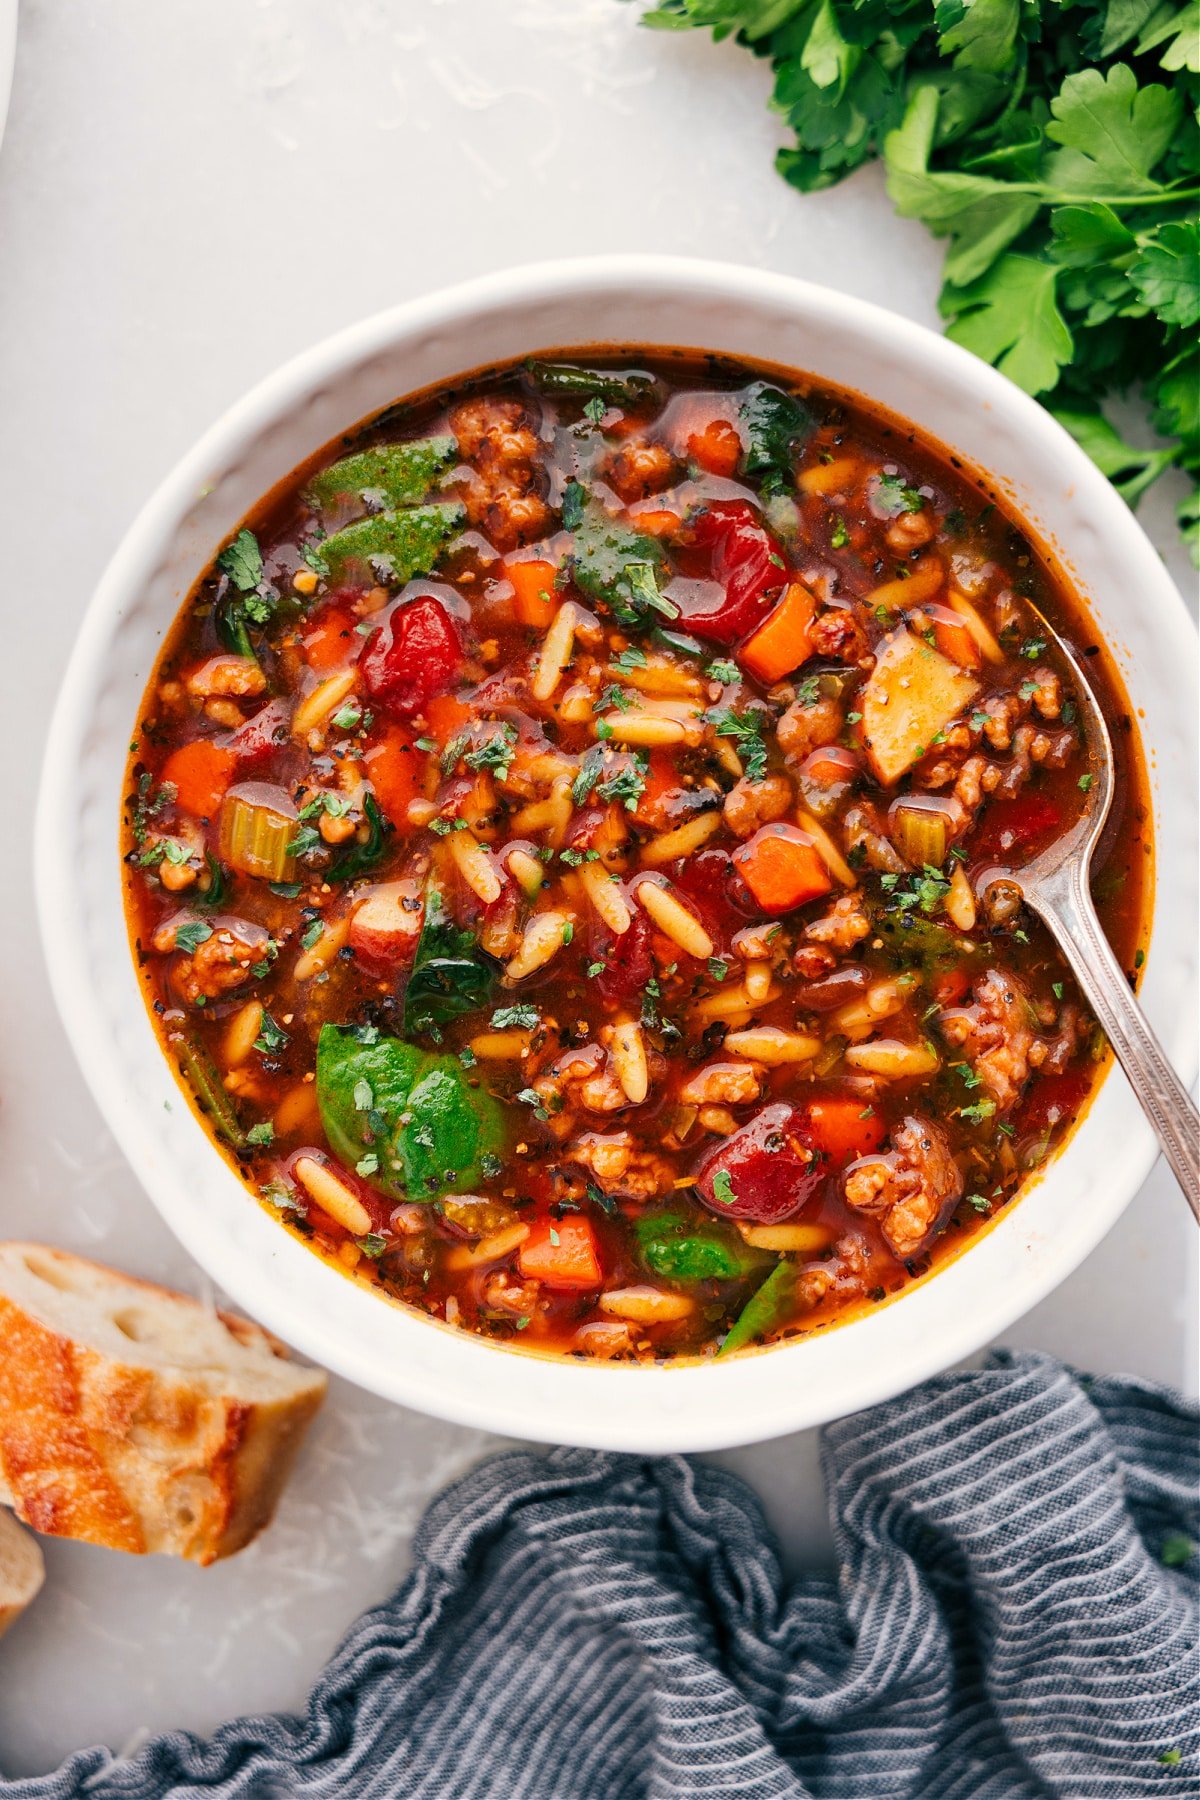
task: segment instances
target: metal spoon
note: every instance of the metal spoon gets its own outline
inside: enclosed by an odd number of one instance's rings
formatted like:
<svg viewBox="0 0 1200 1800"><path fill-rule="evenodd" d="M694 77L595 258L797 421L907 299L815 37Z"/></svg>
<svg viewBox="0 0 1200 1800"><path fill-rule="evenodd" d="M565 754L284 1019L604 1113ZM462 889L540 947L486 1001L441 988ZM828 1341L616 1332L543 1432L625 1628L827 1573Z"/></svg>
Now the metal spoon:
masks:
<svg viewBox="0 0 1200 1800"><path fill-rule="evenodd" d="M1069 832L1017 869L995 867L984 871L976 884L981 896L998 881L1018 888L1026 904L1041 917L1053 935L1123 1069L1198 1222L1200 1218L1200 1114L1168 1060L1133 993L1100 925L1090 891L1091 860L1111 807L1115 785L1113 748L1109 731L1082 661L1029 601L1024 602L1073 672L1092 776L1083 813Z"/></svg>

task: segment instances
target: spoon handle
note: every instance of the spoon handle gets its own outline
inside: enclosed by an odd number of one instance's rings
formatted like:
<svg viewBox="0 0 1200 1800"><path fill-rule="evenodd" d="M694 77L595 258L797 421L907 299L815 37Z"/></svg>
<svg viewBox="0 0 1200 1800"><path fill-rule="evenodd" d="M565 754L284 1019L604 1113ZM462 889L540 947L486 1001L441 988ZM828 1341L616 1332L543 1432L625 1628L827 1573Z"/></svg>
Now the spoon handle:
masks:
<svg viewBox="0 0 1200 1800"><path fill-rule="evenodd" d="M1025 899L1051 929L1155 1132L1169 1164L1198 1222L1200 1218L1200 1113L1172 1067L1138 1003L1100 925L1087 883L1085 859L1073 858L1069 867L1060 867L1055 876L1026 888Z"/></svg>

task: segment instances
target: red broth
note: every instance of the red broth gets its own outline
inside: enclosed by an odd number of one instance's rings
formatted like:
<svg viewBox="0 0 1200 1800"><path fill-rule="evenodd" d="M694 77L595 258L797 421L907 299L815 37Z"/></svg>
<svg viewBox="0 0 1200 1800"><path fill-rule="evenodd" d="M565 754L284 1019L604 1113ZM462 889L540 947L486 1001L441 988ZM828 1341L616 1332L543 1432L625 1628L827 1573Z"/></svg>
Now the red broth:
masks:
<svg viewBox="0 0 1200 1800"><path fill-rule="evenodd" d="M1003 505L970 472L890 416L796 376L697 354L606 350L497 369L389 409L321 454L258 506L188 595L147 688L131 754L123 842L131 935L162 1044L211 1133L279 1223L396 1300L484 1336L544 1351L635 1361L713 1354L820 1329L904 1289L1008 1206L1087 1104L1105 1048L1054 945L1036 921L973 877L1052 845L1078 815L1090 778L1069 674L1039 635L1031 600L1088 656L1117 740L1118 798L1095 884L1106 929L1134 982L1145 939L1151 850L1143 771L1125 698L1084 614Z"/></svg>

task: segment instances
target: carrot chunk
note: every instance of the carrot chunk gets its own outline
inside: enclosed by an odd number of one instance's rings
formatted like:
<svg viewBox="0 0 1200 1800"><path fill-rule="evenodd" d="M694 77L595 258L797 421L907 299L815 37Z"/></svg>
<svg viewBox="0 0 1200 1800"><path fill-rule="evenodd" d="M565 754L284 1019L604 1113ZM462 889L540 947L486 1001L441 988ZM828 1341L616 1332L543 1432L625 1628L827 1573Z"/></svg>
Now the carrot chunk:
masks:
<svg viewBox="0 0 1200 1800"><path fill-rule="evenodd" d="M426 705L425 713L432 735L445 746L472 717L472 709L468 704L450 694L441 694L433 697Z"/></svg>
<svg viewBox="0 0 1200 1800"><path fill-rule="evenodd" d="M557 611L561 598L555 588L556 565L546 560L506 558L504 562L505 573L514 588L516 617L522 625L540 629L548 626Z"/></svg>
<svg viewBox="0 0 1200 1800"><path fill-rule="evenodd" d="M932 615L936 646L947 657L966 670L977 671L982 667L982 652L964 621L951 612L949 608L932 607L926 610Z"/></svg>
<svg viewBox="0 0 1200 1800"><path fill-rule="evenodd" d="M424 766L424 754L416 749L413 739L401 727L388 726L378 741L366 750L363 757L363 767L383 811L391 822L398 827L406 826L408 803L418 795L419 778Z"/></svg>
<svg viewBox="0 0 1200 1800"><path fill-rule="evenodd" d="M739 661L752 674L765 683L773 683L794 670L812 654L809 632L815 609L812 595L803 584L794 581L787 588L781 601L738 652Z"/></svg>
<svg viewBox="0 0 1200 1800"><path fill-rule="evenodd" d="M171 753L162 768L161 781L175 786L179 807L199 818L214 818L233 778L238 762L236 750L201 737L188 743Z"/></svg>
<svg viewBox="0 0 1200 1800"><path fill-rule="evenodd" d="M752 895L762 909L769 914L784 913L830 891L833 885L831 876L811 836L796 826L781 823L764 826L734 853L733 860Z"/></svg>
<svg viewBox="0 0 1200 1800"><path fill-rule="evenodd" d="M546 1219L535 1222L520 1248L518 1260L521 1275L526 1278L540 1280L553 1287L582 1290L599 1287L602 1276L593 1228L587 1219L579 1215L566 1215L561 1221Z"/></svg>
<svg viewBox="0 0 1200 1800"><path fill-rule="evenodd" d="M327 606L320 613L311 630L304 635L302 647L305 660L313 670L324 671L338 668L354 659L362 645L362 637L355 632L356 619L350 612L339 606Z"/></svg>
<svg viewBox="0 0 1200 1800"><path fill-rule="evenodd" d="M879 1148L886 1135L885 1121L859 1096L828 1096L810 1100L806 1107L809 1135L814 1146L825 1153L836 1168Z"/></svg>

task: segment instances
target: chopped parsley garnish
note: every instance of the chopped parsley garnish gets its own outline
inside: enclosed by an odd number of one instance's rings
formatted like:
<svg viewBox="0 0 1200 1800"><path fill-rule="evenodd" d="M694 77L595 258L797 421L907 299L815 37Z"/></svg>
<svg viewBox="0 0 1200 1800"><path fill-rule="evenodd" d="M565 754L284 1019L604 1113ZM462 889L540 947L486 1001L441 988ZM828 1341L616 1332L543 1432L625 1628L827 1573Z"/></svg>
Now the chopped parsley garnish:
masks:
<svg viewBox="0 0 1200 1800"><path fill-rule="evenodd" d="M727 659L717 658L709 663L705 671L708 677L727 685L735 683L741 679L740 671L735 663Z"/></svg>
<svg viewBox="0 0 1200 1800"><path fill-rule="evenodd" d="M246 1141L248 1145L255 1147L267 1147L273 1142L275 1133L273 1124L269 1121L262 1121L251 1127L246 1134Z"/></svg>
<svg viewBox="0 0 1200 1800"><path fill-rule="evenodd" d="M498 1008L493 1013L491 1023L494 1029L501 1030L512 1028L532 1029L539 1024L540 1014L536 1006L526 1003L519 1003L511 1006Z"/></svg>
<svg viewBox="0 0 1200 1800"><path fill-rule="evenodd" d="M739 714L731 708L712 710L705 715L719 736L733 739L747 778L752 783L761 781L766 773L768 760L767 748L762 735L763 714L753 712Z"/></svg>
<svg viewBox="0 0 1200 1800"><path fill-rule="evenodd" d="M920 511L924 504L923 497L918 490L906 484L900 474L881 474L878 479L875 490L875 499L879 506L890 516Z"/></svg>
<svg viewBox="0 0 1200 1800"><path fill-rule="evenodd" d="M714 1175L712 1184L713 1196L720 1204L728 1206L734 1204L737 1198L730 1172L725 1169L720 1169Z"/></svg>
<svg viewBox="0 0 1200 1800"><path fill-rule="evenodd" d="M921 871L902 877L895 873L885 873L880 876L880 885L889 898L889 910L897 910L902 913L918 910L927 917L932 917L939 909L951 885L938 868L927 864Z"/></svg>
<svg viewBox="0 0 1200 1800"><path fill-rule="evenodd" d="M186 921L176 929L174 948L189 953L193 952L213 935L213 927L207 921Z"/></svg>
<svg viewBox="0 0 1200 1800"><path fill-rule="evenodd" d="M288 1033L277 1024L265 1008L262 1013L259 1031L254 1043L254 1049L264 1055L270 1056L288 1042Z"/></svg>
<svg viewBox="0 0 1200 1800"><path fill-rule="evenodd" d="M724 981L729 971L729 963L721 958L716 956L709 958L707 966L710 976L719 983Z"/></svg>
<svg viewBox="0 0 1200 1800"><path fill-rule="evenodd" d="M515 755L518 735L516 727L506 721L482 743L467 751L464 759L469 767L476 770L490 769L503 779L507 776Z"/></svg>
<svg viewBox="0 0 1200 1800"><path fill-rule="evenodd" d="M645 772L635 760L626 765L604 781L600 782L596 792L605 800L622 802L628 811L635 811L645 788Z"/></svg>
<svg viewBox="0 0 1200 1800"><path fill-rule="evenodd" d="M840 515L836 515L830 541L832 548L837 549L846 547L849 542L849 531L844 519Z"/></svg>

